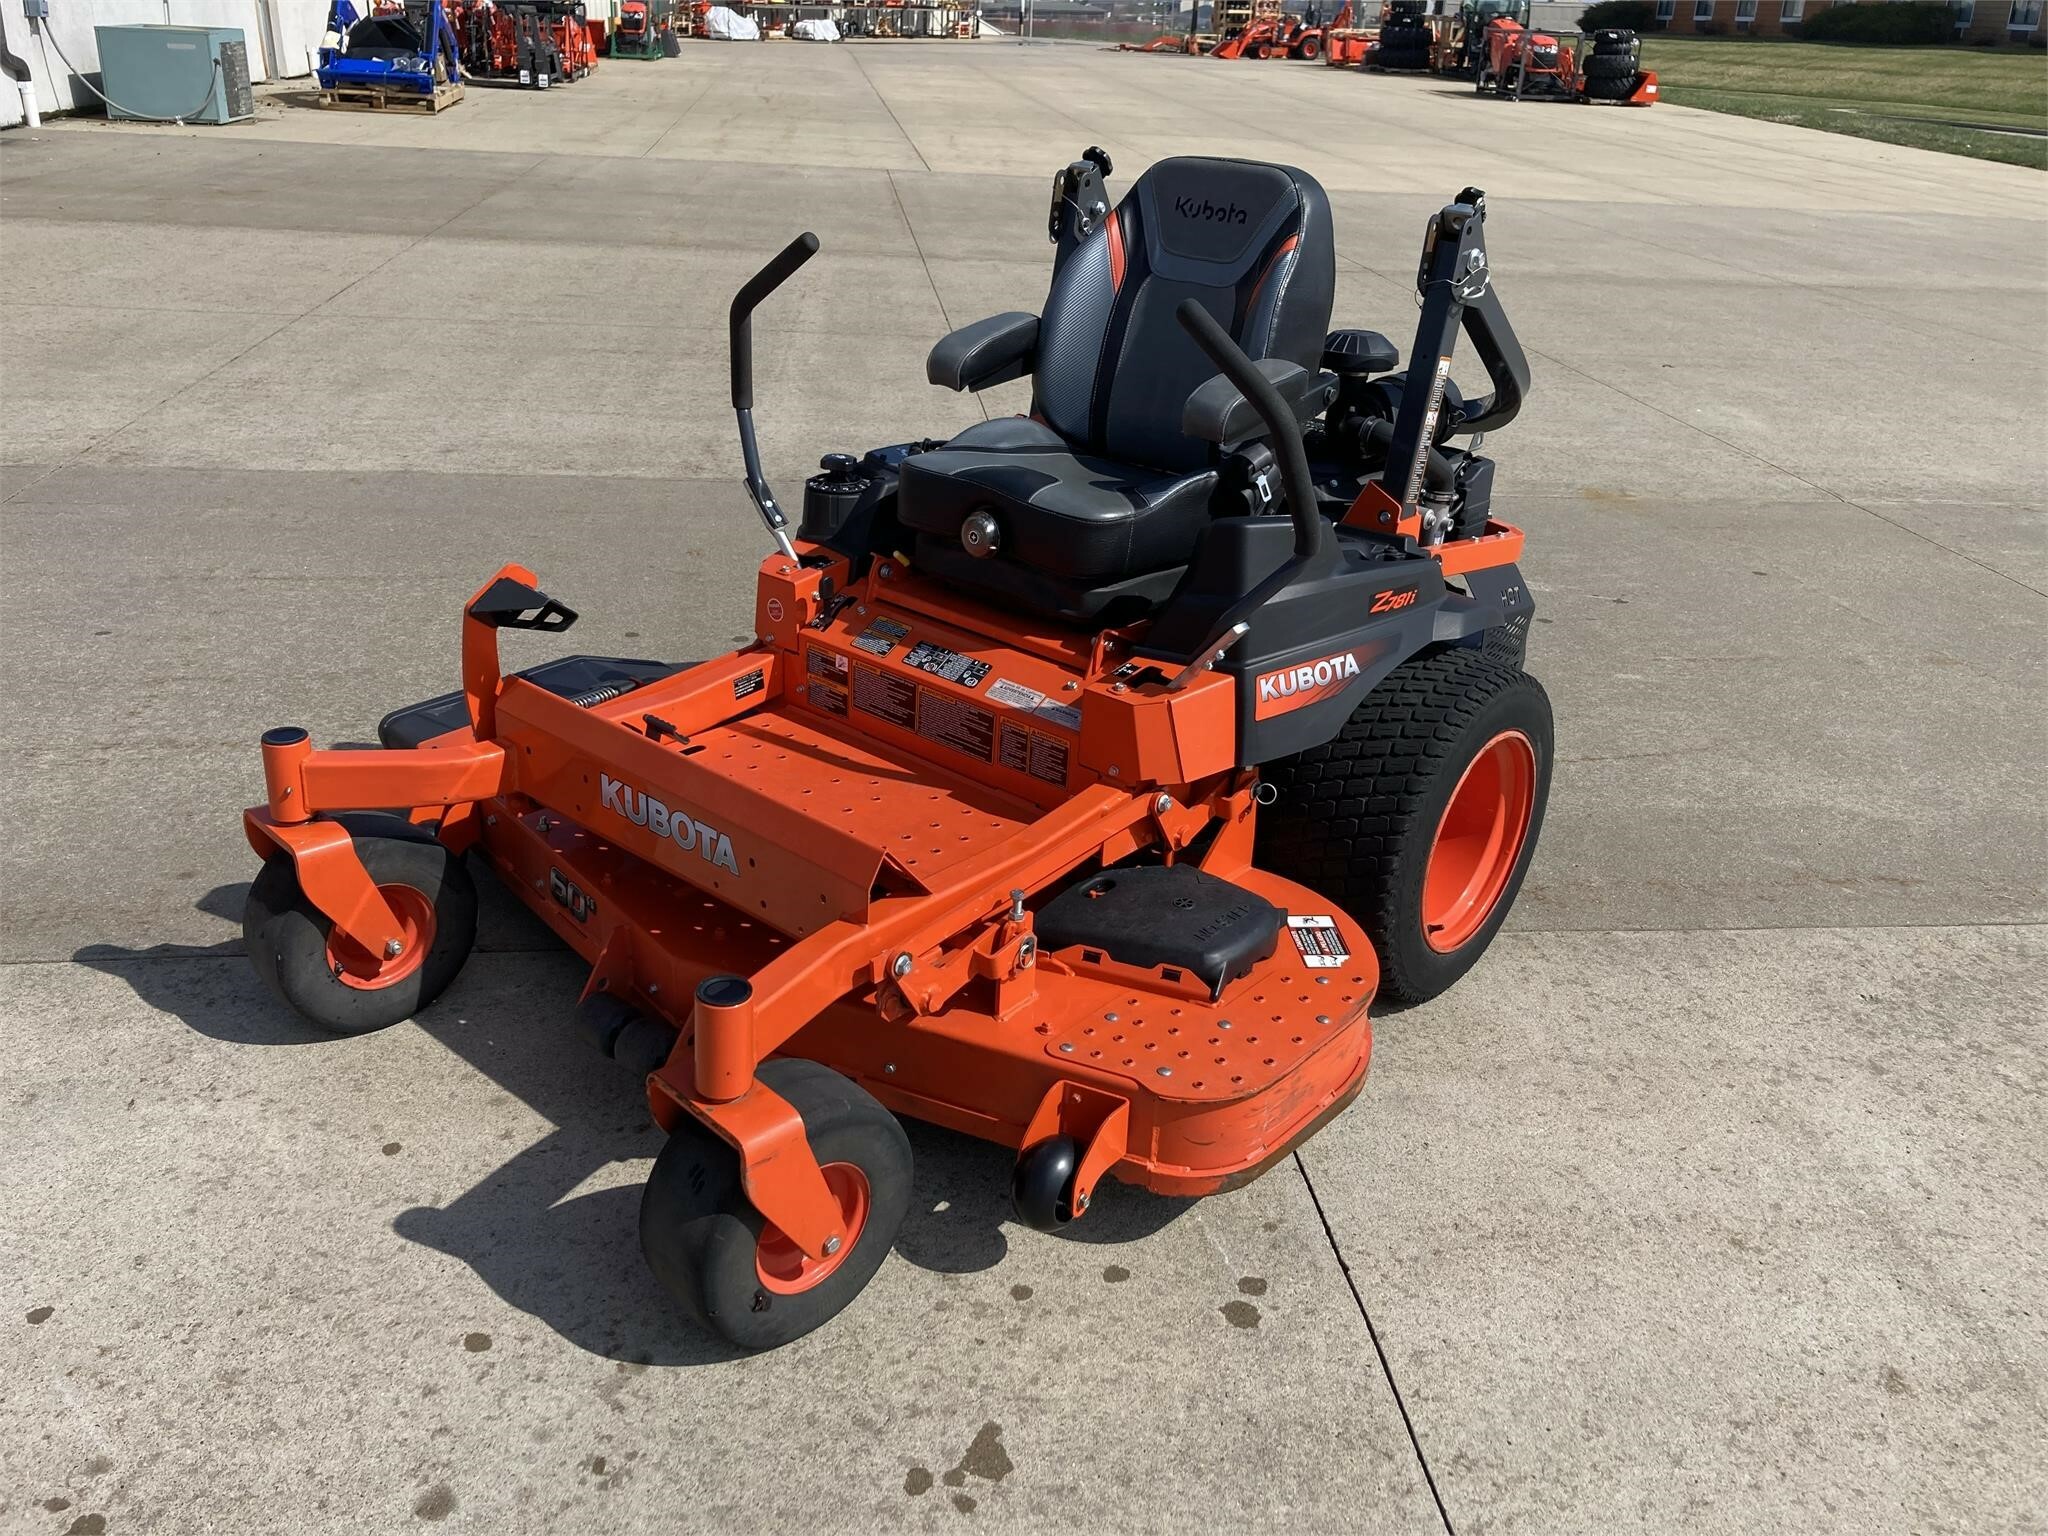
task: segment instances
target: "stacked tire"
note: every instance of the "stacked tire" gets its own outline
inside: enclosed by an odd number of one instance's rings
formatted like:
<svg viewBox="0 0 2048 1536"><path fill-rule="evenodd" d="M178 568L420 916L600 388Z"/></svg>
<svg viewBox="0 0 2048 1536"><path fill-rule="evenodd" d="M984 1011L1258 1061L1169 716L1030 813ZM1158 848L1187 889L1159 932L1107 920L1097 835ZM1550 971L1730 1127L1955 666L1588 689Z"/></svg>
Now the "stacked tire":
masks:
<svg viewBox="0 0 2048 1536"><path fill-rule="evenodd" d="M1593 33L1593 48L1585 62L1583 72L1583 90L1588 99L1625 102L1633 92L1639 72L1639 43L1635 32L1621 29L1603 29Z"/></svg>
<svg viewBox="0 0 2048 1536"><path fill-rule="evenodd" d="M1423 72L1429 69L1432 35L1428 25L1418 20L1391 20L1383 25L1372 61L1374 68L1392 72Z"/></svg>

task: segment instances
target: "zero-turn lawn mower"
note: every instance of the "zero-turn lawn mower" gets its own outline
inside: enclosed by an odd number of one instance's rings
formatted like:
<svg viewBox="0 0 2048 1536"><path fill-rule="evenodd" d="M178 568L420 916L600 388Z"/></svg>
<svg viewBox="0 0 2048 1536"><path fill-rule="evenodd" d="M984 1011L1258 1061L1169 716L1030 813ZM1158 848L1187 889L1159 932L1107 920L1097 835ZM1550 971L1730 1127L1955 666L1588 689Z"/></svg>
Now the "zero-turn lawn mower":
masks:
<svg viewBox="0 0 2048 1536"><path fill-rule="evenodd" d="M643 1072L652 1115L669 1135L642 1194L640 1241L657 1276L696 1319L745 1348L783 1344L846 1307L889 1252L912 1192L902 1114L1016 1149L1011 1199L1022 1222L1049 1229L1084 1215L1105 1177L1183 1197L1244 1185L1341 1112L1365 1083L1375 994L1421 1001L1449 987L1488 947L1522 884L1540 829L1553 760L1550 705L1522 663L1533 601L1516 564L1524 536L1489 513L1494 466L1472 446L1516 417L1529 379L1486 263L1484 196L1469 188L1426 223L1410 360L1376 332L1328 329L1335 277L1331 208L1316 181L1291 167L1200 157L1158 162L1112 207L1098 150L1056 178L1053 282L1042 314L997 314L938 342L928 377L959 391L1030 377L1033 412L823 462L794 525L764 478L752 420L751 315L818 247L804 234L743 287L731 308L731 381L748 489L775 546L758 570L753 643L695 666L573 655L507 674L498 657L501 630L567 631L577 615L518 564L500 568L463 607L460 690L388 715L378 750L316 750L297 726L264 733L266 800L244 816L260 858L243 930L254 967L289 1005L326 1030L360 1034L426 1008L460 971L475 936L472 851L591 965L578 1023L601 1050ZM1490 393L1468 398L1448 378L1461 329L1489 377Z"/></svg>

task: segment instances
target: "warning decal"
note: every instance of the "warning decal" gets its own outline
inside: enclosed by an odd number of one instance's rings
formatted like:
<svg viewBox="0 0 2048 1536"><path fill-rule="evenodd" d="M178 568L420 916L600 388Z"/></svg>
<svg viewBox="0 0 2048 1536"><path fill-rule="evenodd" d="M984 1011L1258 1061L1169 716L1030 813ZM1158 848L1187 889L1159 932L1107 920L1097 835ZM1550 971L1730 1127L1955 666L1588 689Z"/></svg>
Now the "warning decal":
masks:
<svg viewBox="0 0 2048 1536"><path fill-rule="evenodd" d="M1055 784L1064 785L1066 781L1069 755L1066 745L1054 738L1033 731L1030 740L1029 772L1033 776Z"/></svg>
<svg viewBox="0 0 2048 1536"><path fill-rule="evenodd" d="M917 688L914 684L870 666L862 665L855 668L852 701L854 707L904 729L915 729Z"/></svg>
<svg viewBox="0 0 2048 1536"><path fill-rule="evenodd" d="M1057 704L1041 692L1000 677L990 685L987 696L991 701L1031 713L1047 723L1074 731L1080 730L1081 718L1079 709L1073 706Z"/></svg>
<svg viewBox="0 0 2048 1536"><path fill-rule="evenodd" d="M966 656L929 641L923 641L914 645L904 659L907 665L971 689L977 686L991 669L990 664Z"/></svg>
<svg viewBox="0 0 2048 1536"><path fill-rule="evenodd" d="M806 650L806 669L809 675L826 679L843 684L848 676L848 660L838 653L810 645Z"/></svg>
<svg viewBox="0 0 2048 1536"><path fill-rule="evenodd" d="M828 713L842 717L846 715L848 707L848 697L845 690L821 680L814 680L809 683L808 696L813 706Z"/></svg>
<svg viewBox="0 0 2048 1536"><path fill-rule="evenodd" d="M757 668L735 679L733 685L733 695L736 700L747 697L762 690L764 686L764 670Z"/></svg>
<svg viewBox="0 0 2048 1536"><path fill-rule="evenodd" d="M994 717L986 710L965 701L921 687L918 691L917 728L920 735L985 762L991 760L994 738Z"/></svg>
<svg viewBox="0 0 2048 1536"><path fill-rule="evenodd" d="M1288 915L1287 922L1289 932L1305 964L1311 968L1338 968L1348 961L1350 955L1331 915Z"/></svg>
<svg viewBox="0 0 2048 1536"><path fill-rule="evenodd" d="M875 655L887 655L908 632L905 626L892 620L878 616L874 618L862 633L851 642L857 648Z"/></svg>

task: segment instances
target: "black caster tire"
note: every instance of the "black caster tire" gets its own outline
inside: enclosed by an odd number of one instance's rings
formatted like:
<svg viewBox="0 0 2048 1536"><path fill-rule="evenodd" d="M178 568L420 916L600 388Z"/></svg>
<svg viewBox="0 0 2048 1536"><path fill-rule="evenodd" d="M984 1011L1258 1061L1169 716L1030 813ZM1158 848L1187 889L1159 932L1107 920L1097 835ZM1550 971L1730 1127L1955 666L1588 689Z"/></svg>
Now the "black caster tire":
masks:
<svg viewBox="0 0 2048 1536"><path fill-rule="evenodd" d="M799 1112L810 1144L853 1232L845 1249L821 1262L811 1261L766 1221L745 1196L738 1153L693 1117L680 1122L656 1160L643 1192L639 1229L643 1252L657 1278L694 1321L744 1350L766 1350L791 1342L821 1326L845 1308L866 1286L891 1249L911 1199L913 1154L896 1117L849 1079L817 1063L787 1058L763 1064L758 1078Z"/></svg>
<svg viewBox="0 0 2048 1536"><path fill-rule="evenodd" d="M1053 1231L1075 1218L1075 1185L1081 1151L1073 1138L1059 1134L1036 1143L1022 1151L1013 1170L1011 1192L1013 1210L1021 1222L1037 1231Z"/></svg>
<svg viewBox="0 0 2048 1536"><path fill-rule="evenodd" d="M1313 888L1345 908L1365 928L1380 963L1382 993L1405 1003L1422 1003L1444 992L1481 958L1515 902L1537 844L1547 800L1554 746L1552 711L1543 687L1514 661L1478 648L1459 647L1420 657L1398 668L1366 697L1334 740L1261 769L1278 798L1260 812L1255 856L1260 867Z"/></svg>
<svg viewBox="0 0 2048 1536"><path fill-rule="evenodd" d="M309 902L300 887L294 860L281 853L271 856L251 886L244 913L244 942L255 970L282 1001L318 1028L340 1035L363 1035L408 1019L434 1001L457 976L474 945L477 905L475 889L460 859L437 841L394 817L343 818L365 868L399 915L406 934L404 953L392 959L368 956L344 937L335 936L332 921Z"/></svg>

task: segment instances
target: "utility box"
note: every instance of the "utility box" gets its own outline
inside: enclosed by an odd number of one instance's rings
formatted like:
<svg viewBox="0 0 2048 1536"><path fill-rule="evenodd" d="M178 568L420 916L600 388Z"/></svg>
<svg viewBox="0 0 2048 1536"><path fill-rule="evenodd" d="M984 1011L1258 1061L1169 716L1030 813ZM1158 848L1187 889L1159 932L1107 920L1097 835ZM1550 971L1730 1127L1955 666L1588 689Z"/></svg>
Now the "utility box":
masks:
<svg viewBox="0 0 2048 1536"><path fill-rule="evenodd" d="M109 118L143 120L224 123L253 116L253 99L244 32L240 28L163 25L108 25L94 27L102 74L101 90L120 106L108 105Z"/></svg>

